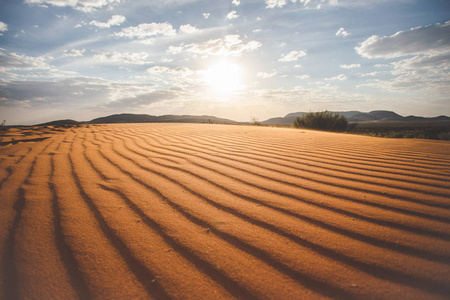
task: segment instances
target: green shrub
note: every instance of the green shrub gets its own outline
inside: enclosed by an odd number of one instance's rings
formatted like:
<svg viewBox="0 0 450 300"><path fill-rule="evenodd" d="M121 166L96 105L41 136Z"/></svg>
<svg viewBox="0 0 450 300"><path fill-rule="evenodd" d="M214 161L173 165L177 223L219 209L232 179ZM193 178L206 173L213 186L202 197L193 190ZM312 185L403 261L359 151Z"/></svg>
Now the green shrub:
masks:
<svg viewBox="0 0 450 300"><path fill-rule="evenodd" d="M337 113L332 113L328 111L323 111L321 112L311 112L300 117L295 118L293 124L294 128L301 128L321 130L330 131L338 131L340 132L348 130L348 122L345 116L342 116Z"/></svg>

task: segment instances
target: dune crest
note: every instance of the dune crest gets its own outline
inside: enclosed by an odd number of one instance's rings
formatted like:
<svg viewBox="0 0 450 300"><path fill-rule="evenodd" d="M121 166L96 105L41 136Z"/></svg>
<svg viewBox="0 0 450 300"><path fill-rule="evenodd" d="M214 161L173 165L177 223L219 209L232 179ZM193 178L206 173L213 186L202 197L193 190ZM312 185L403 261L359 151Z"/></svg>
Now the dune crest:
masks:
<svg viewBox="0 0 450 300"><path fill-rule="evenodd" d="M445 299L450 293L450 143L445 141L384 139L361 136L281 128L195 124L110 124L56 129L52 127L3 131L0 142L0 299L142 299L309 299L324 298Z"/></svg>

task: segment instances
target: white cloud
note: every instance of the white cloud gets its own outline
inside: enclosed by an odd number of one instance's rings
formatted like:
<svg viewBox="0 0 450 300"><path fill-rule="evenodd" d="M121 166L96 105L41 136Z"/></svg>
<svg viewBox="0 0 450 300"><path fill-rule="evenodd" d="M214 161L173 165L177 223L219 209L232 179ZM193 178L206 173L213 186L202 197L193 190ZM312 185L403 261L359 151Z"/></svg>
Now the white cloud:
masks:
<svg viewBox="0 0 450 300"><path fill-rule="evenodd" d="M266 6L267 8L284 7L287 3L287 1L285 0L266 0Z"/></svg>
<svg viewBox="0 0 450 300"><path fill-rule="evenodd" d="M74 9L82 11L88 13L104 7L107 7L117 3L121 3L121 0L25 0L25 3L30 4L35 4L40 5L45 7L49 5L60 7L71 7Z"/></svg>
<svg viewBox="0 0 450 300"><path fill-rule="evenodd" d="M394 77L388 80L378 80L377 85L382 88L397 91L404 91L409 92L413 90L425 92L428 95L437 95L448 96L450 93L450 52L436 55L420 55L390 63L395 68L389 73Z"/></svg>
<svg viewBox="0 0 450 300"><path fill-rule="evenodd" d="M291 51L291 52L279 59L279 61L283 62L287 62L299 60L297 59L304 56L306 56L306 52L304 51Z"/></svg>
<svg viewBox="0 0 450 300"><path fill-rule="evenodd" d="M4 32L8 30L8 27L6 23L0 21L0 32ZM1 33L0 33L1 36L3 34Z"/></svg>
<svg viewBox="0 0 450 300"><path fill-rule="evenodd" d="M257 77L260 78L265 79L274 77L277 73L278 72L274 71L271 73L263 72L259 72L257 73Z"/></svg>
<svg viewBox="0 0 450 300"><path fill-rule="evenodd" d="M348 69L359 68L362 66L359 64L341 64L340 67L344 69Z"/></svg>
<svg viewBox="0 0 450 300"><path fill-rule="evenodd" d="M332 80L343 81L348 79L348 77L346 75L342 74L339 75L334 77L324 79L327 80Z"/></svg>
<svg viewBox="0 0 450 300"><path fill-rule="evenodd" d="M236 6L239 6L240 4L240 0L232 0L232 4Z"/></svg>
<svg viewBox="0 0 450 300"><path fill-rule="evenodd" d="M236 11L232 10L234 11L229 12L227 15L227 19L231 20L234 19L238 18L240 16L236 14Z"/></svg>
<svg viewBox="0 0 450 300"><path fill-rule="evenodd" d="M22 70L45 69L50 69L50 67L45 61L44 57L32 57L21 54L18 54L13 52L9 53L5 53L4 50L0 48L0 71L17 70Z"/></svg>
<svg viewBox="0 0 450 300"><path fill-rule="evenodd" d="M184 48L182 47L184 46L169 46L168 50L166 51L170 54L178 54L182 52Z"/></svg>
<svg viewBox="0 0 450 300"><path fill-rule="evenodd" d="M85 54L85 49L77 50L78 49L73 49L71 50L64 50L64 56L69 57L76 57L83 56L84 52Z"/></svg>
<svg viewBox="0 0 450 300"><path fill-rule="evenodd" d="M443 24L438 23L434 25L423 26L414 28L407 31L400 31L390 36L385 36L381 37L376 35L371 36L357 47L354 49L362 56L368 58L392 58L410 55L420 55L422 54L433 55L450 51L450 20Z"/></svg>
<svg viewBox="0 0 450 300"><path fill-rule="evenodd" d="M176 32L172 26L172 25L166 22L167 23L146 23L140 24L137 26L124 28L119 32L114 34L120 37L135 38L142 39L153 36L162 35L174 35Z"/></svg>
<svg viewBox="0 0 450 300"><path fill-rule="evenodd" d="M432 94L444 94L448 97L450 90L450 76L449 69L428 68L424 69L414 69L414 70L402 68L401 67L391 72L391 73L397 77L388 83L394 88L422 90L425 91L432 91L431 95Z"/></svg>
<svg viewBox="0 0 450 300"><path fill-rule="evenodd" d="M450 78L449 69L439 69L435 68L417 69L412 70L399 68L391 72L394 77L387 80L374 79L362 86L367 86L401 93L405 95L412 93L417 96L421 92L427 99L439 97L444 97L447 99L450 92Z"/></svg>
<svg viewBox="0 0 450 300"><path fill-rule="evenodd" d="M198 32L199 30L199 29L189 24L185 24L187 25L181 25L179 29L180 32L185 33L191 33Z"/></svg>
<svg viewBox="0 0 450 300"><path fill-rule="evenodd" d="M249 52L261 47L261 43L257 41L251 41L245 44L244 44L239 35L228 35L223 38L215 39L200 43L196 43L185 45L181 45L177 47L170 46L168 52L172 54L176 54L182 52L183 50L189 52L196 54L207 55L240 56L241 56L243 52Z"/></svg>
<svg viewBox="0 0 450 300"><path fill-rule="evenodd" d="M289 0L293 4L297 3L302 4L304 8L308 8L321 9L325 7L332 7L330 8L339 7L346 7L350 8L359 7L366 7L371 6L385 2L391 2L394 0L380 0L376 1L370 0L344 0L346 1L332 0ZM265 0L266 6L268 8L283 8L290 2L287 0ZM408 1L404 0L402 1Z"/></svg>
<svg viewBox="0 0 450 300"><path fill-rule="evenodd" d="M346 37L350 35L352 35L346 31L345 30L342 26L336 33L335 35L338 36Z"/></svg>
<svg viewBox="0 0 450 300"><path fill-rule="evenodd" d="M206 19L208 19L210 15L210 13L203 13L203 17Z"/></svg>
<svg viewBox="0 0 450 300"><path fill-rule="evenodd" d="M332 6L338 6L339 2L339 0L329 0L329 5Z"/></svg>
<svg viewBox="0 0 450 300"><path fill-rule="evenodd" d="M104 52L94 56L94 59L97 59L102 61L111 62L123 63L132 64L145 64L152 63L152 62L147 60L149 55L145 52Z"/></svg>
<svg viewBox="0 0 450 300"><path fill-rule="evenodd" d="M303 79L308 79L311 77L308 75L299 75L295 77L298 77L296 78Z"/></svg>
<svg viewBox="0 0 450 300"><path fill-rule="evenodd" d="M389 63L391 65L379 65L379 67L389 66L395 68L390 72L392 77L388 80L373 80L366 85L392 91L403 92L419 91L424 93L428 96L447 96L450 92L450 21L443 24L439 23L432 25L416 27L406 31L400 31L390 36L373 36L364 41L360 46L355 48L358 54L367 58L383 58L388 59L413 56Z"/></svg>
<svg viewBox="0 0 450 300"><path fill-rule="evenodd" d="M312 1L310 0L300 0L299 3L303 3L303 4L305 7L309 5L308 4ZM290 0L294 3L297 1L294 0Z"/></svg>
<svg viewBox="0 0 450 300"><path fill-rule="evenodd" d="M106 22L91 21L90 24L101 28L109 28L112 26L118 26L122 24L126 19L124 16L120 15L114 15Z"/></svg>

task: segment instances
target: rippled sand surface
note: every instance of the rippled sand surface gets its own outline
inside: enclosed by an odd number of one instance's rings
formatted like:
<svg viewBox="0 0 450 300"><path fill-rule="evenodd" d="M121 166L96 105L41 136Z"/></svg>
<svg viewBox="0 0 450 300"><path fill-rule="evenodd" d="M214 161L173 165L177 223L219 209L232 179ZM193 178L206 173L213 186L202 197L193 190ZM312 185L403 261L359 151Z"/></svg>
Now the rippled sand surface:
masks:
<svg viewBox="0 0 450 300"><path fill-rule="evenodd" d="M450 143L446 141L392 139L278 128L197 124L116 124L63 128L43 127L7 129L0 132L0 299L314 299L319 298L364 299L444 299L450 295Z"/></svg>

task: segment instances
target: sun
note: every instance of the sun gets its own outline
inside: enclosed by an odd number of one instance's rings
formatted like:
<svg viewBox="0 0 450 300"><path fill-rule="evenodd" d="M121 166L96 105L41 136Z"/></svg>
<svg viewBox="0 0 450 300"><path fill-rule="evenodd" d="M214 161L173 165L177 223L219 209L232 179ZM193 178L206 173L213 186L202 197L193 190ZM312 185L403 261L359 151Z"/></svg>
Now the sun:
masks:
<svg viewBox="0 0 450 300"><path fill-rule="evenodd" d="M226 62L221 62L214 65L208 70L208 75L207 82L213 91L220 93L229 93L239 89L241 85L241 70L239 66L235 64Z"/></svg>

